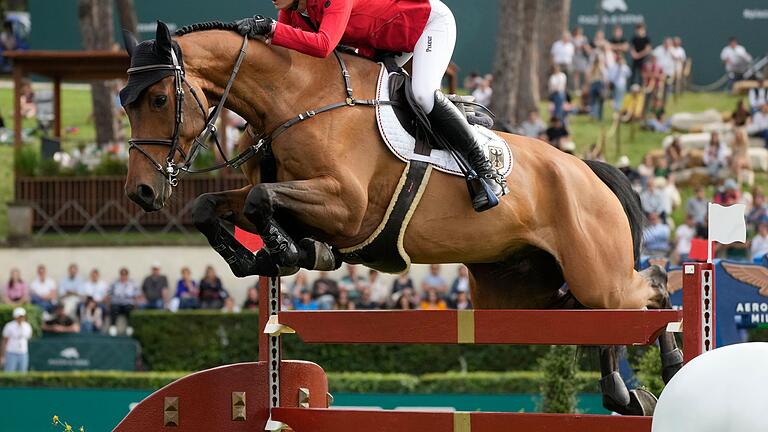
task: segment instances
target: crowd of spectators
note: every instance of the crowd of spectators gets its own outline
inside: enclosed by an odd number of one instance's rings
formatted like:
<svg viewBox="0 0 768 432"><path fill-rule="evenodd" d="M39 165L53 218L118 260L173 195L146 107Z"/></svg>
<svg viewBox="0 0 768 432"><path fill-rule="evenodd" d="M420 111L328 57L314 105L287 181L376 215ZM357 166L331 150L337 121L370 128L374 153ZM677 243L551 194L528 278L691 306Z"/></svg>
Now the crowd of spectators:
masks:
<svg viewBox="0 0 768 432"><path fill-rule="evenodd" d="M236 304L223 285L212 266L208 266L199 280L194 279L189 268L183 267L175 285L170 284L159 263L154 263L140 284L131 277L127 268L121 268L116 278L109 282L102 277L98 269L92 269L87 278L81 277L78 266L71 263L65 277L58 282L48 276L46 266L39 265L35 276L26 281L18 269L11 269L8 281L2 288L2 302L14 305L34 304L44 311L44 331L57 333L87 333L104 332L114 335L118 333L117 322L124 316L126 333L131 334L130 315L135 309L176 311L187 309L202 309L235 312L258 309L258 288L249 286L243 304ZM436 310L452 308L470 309L468 270L460 265L457 275L449 282L442 274L440 265L430 265L429 274L416 284L406 271L389 283L385 283L376 270L367 270L363 275L357 266L348 265L342 278L332 278L328 272L321 272L311 284L305 271L299 272L291 282L284 285L283 304L284 309L308 310L393 309L419 309Z"/></svg>

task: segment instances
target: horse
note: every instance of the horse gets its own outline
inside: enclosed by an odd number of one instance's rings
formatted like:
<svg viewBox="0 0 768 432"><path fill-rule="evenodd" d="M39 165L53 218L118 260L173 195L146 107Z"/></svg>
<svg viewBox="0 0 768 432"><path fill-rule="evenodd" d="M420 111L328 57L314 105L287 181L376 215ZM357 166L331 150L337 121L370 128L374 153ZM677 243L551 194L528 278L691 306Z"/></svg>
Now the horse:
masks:
<svg viewBox="0 0 768 432"><path fill-rule="evenodd" d="M168 200L185 159L201 144L200 132L212 129L205 115L219 103L245 118L254 132L242 136L237 148L251 158L237 158L250 184L242 189L207 193L197 198L193 211L194 223L237 276L258 275L277 276L300 268L317 269L320 261L337 268L344 256L337 251L366 241L382 222L405 165L385 148L370 105L349 104L329 112L318 113L311 110L344 100L346 86L365 99L373 99L381 65L351 54L339 55L349 72L348 83L341 77L338 59L311 57L258 40L245 40L228 25L216 22L181 28L173 39L167 27L159 22L155 39L138 44L129 38L125 40L133 65L138 64L136 50L151 49L173 59L155 67L172 73L146 87L125 107L131 126L131 144L125 188L127 195L146 211L159 211ZM631 309L671 307L666 290L666 275L659 267L636 271L643 219L638 197L624 175L611 165L581 160L536 139L498 132L511 147L516 166L506 178L511 190L494 210L481 213L473 211L463 178L433 171L404 234L402 246L414 263L463 263L469 268L472 304L479 309L549 309L566 308ZM640 388L629 391L619 375L616 347L600 347L603 405L621 414L651 415L656 397ZM683 365L673 334L665 332L659 337L665 382ZM266 247L254 255L237 242L228 228L229 223L264 237ZM270 152L275 161L275 182L262 182L262 163ZM301 113L310 118L274 133ZM269 153L258 147L266 135L274 138ZM152 64L132 71L152 69Z"/></svg>

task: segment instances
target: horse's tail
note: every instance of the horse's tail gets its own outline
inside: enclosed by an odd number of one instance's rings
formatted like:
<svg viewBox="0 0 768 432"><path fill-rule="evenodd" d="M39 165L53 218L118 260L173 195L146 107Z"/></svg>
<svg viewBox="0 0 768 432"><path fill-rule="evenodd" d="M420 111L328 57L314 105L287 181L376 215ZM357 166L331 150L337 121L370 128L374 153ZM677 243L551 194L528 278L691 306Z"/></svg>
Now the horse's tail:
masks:
<svg viewBox="0 0 768 432"><path fill-rule="evenodd" d="M642 243L642 231L644 226L645 220L638 194L634 191L628 178L620 170L609 164L602 162L590 160L585 160L585 162L592 170L612 191L618 198L627 216L631 229L635 267L639 265L640 251Z"/></svg>

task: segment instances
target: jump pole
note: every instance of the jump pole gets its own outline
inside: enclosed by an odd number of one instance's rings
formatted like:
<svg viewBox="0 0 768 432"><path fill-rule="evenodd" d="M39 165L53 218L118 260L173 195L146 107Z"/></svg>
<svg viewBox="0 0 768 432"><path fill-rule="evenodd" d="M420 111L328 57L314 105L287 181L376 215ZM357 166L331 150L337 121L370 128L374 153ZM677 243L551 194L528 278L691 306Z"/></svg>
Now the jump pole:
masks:
<svg viewBox="0 0 768 432"><path fill-rule="evenodd" d="M280 311L280 295L279 280L262 278L260 295L274 307L260 317L264 332L272 341L284 334L296 333L308 343L503 344L649 345L664 331L683 331L685 362L715 348L715 315L714 266L710 262L683 265L684 310L595 310L563 311L540 310L410 311L330 311L314 312ZM648 432L651 428L651 417L591 415L468 412L403 411L308 408L281 406L279 394L273 400L279 403L270 404L270 417L265 429L273 431L288 427L297 432L323 431L346 432L424 431L447 432L485 432L505 430L589 432L609 432L620 430L627 432ZM612 332L604 326L606 319L627 324L617 331ZM269 375L280 376L281 362L270 361ZM274 344L260 347L260 353L266 349L279 351L279 340Z"/></svg>

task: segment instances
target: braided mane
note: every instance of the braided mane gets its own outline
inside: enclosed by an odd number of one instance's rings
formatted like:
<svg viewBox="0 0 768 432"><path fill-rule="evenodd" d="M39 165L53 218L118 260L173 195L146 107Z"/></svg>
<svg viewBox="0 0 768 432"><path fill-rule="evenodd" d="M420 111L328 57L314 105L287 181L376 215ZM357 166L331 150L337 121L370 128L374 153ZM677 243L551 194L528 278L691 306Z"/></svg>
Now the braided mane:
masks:
<svg viewBox="0 0 768 432"><path fill-rule="evenodd" d="M182 36L191 33L210 30L218 30L237 31L237 24L233 22L226 23L221 21L208 21L210 22L205 22L188 25L180 28L176 30L175 35L178 36Z"/></svg>

